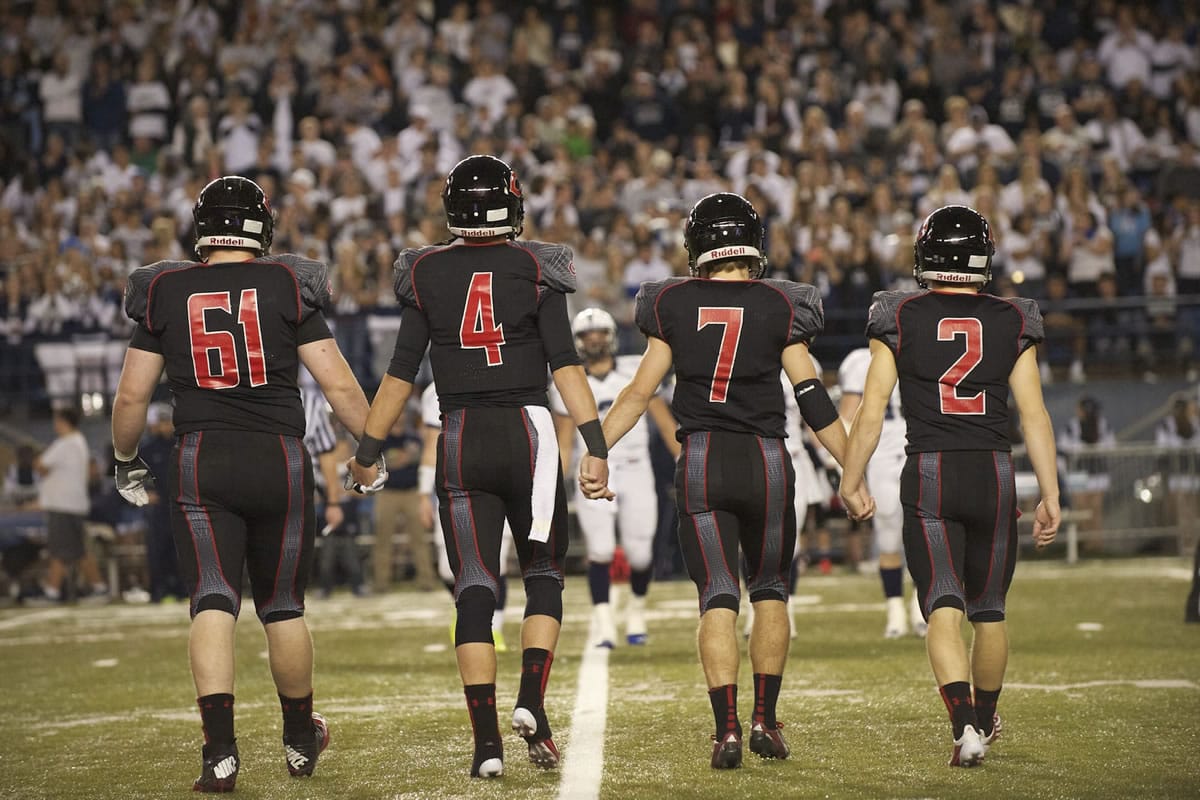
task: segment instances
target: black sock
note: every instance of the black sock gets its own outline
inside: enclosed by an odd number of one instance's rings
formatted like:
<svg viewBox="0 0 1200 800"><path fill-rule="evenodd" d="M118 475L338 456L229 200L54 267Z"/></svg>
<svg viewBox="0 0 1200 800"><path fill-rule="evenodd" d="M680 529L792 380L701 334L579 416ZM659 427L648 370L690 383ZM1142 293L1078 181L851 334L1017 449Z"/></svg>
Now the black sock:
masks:
<svg viewBox="0 0 1200 800"><path fill-rule="evenodd" d="M495 696L495 683L464 685L464 690L473 731L474 740L477 746L490 743L499 744L500 738Z"/></svg>
<svg viewBox="0 0 1200 800"><path fill-rule="evenodd" d="M884 568L880 567L879 571L884 592L886 598L897 597L903 597L903 580L901 568Z"/></svg>
<svg viewBox="0 0 1200 800"><path fill-rule="evenodd" d="M588 578L590 594L593 604L606 603L610 602L610 590L611 582L610 573L611 563L588 562Z"/></svg>
<svg viewBox="0 0 1200 800"><path fill-rule="evenodd" d="M964 728L968 725L978 728L974 707L972 705L970 684L965 681L957 681L943 685L939 690L952 722L954 739L958 739L962 736Z"/></svg>
<svg viewBox="0 0 1200 800"><path fill-rule="evenodd" d="M643 597L647 594L649 585L652 577L652 571L649 567L644 570L632 570L630 576L630 585L632 593L637 596Z"/></svg>
<svg viewBox="0 0 1200 800"><path fill-rule="evenodd" d="M498 587L496 598L495 610L503 611L506 605L508 589L508 582L506 576L500 576L497 581Z"/></svg>
<svg viewBox="0 0 1200 800"><path fill-rule="evenodd" d="M200 710L206 745L228 745L235 743L234 728L234 694L219 693L198 697L197 702Z"/></svg>
<svg viewBox="0 0 1200 800"><path fill-rule="evenodd" d="M548 679L553 659L553 652L540 648L528 648L523 651L522 658L522 667L517 706L528 709L532 711L543 707L545 687Z"/></svg>
<svg viewBox="0 0 1200 800"><path fill-rule="evenodd" d="M975 688L974 693L974 706L978 724L977 729L982 736L991 735L998 698L1002 689L991 691Z"/></svg>
<svg viewBox="0 0 1200 800"><path fill-rule="evenodd" d="M302 698L289 698L279 694L283 719L284 739L290 742L303 742L313 734L312 711L312 693Z"/></svg>
<svg viewBox="0 0 1200 800"><path fill-rule="evenodd" d="M782 676L762 673L754 673L755 706L752 718L753 722L760 722L768 729L776 728L776 705L781 686Z"/></svg>
<svg viewBox="0 0 1200 800"><path fill-rule="evenodd" d="M709 690L709 698L713 709L716 726L716 733L718 740L730 732L736 732L741 736L741 728L737 712L737 684L729 684Z"/></svg>

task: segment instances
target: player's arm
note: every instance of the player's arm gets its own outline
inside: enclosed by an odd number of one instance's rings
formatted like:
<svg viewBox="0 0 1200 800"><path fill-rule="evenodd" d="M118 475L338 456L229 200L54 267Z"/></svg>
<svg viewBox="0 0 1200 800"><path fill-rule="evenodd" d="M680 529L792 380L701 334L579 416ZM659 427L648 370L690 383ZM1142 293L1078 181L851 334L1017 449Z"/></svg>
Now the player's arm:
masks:
<svg viewBox="0 0 1200 800"><path fill-rule="evenodd" d="M1010 375L1009 382L1020 418L1026 449L1038 482L1041 499L1035 513L1034 532L1035 545L1040 548L1052 543L1061 521L1057 472L1057 457L1052 423L1044 402L1035 349L1030 347L1020 355Z"/></svg>
<svg viewBox="0 0 1200 800"><path fill-rule="evenodd" d="M849 510L854 511L854 502L852 498L863 491L865 469L878 444L886 409L898 378L894 355L885 343L873 338L870 343L871 359L862 396L853 421L847 444L839 493Z"/></svg>
<svg viewBox="0 0 1200 800"><path fill-rule="evenodd" d="M673 363L673 353L666 341L656 337L648 337L647 348L631 381L620 392L605 417L603 424L605 440L609 447L615 446L647 410L659 387ZM670 430L674 431L674 422L672 418Z"/></svg>
<svg viewBox="0 0 1200 800"><path fill-rule="evenodd" d="M802 418L813 431L821 443L839 462L843 463L846 441L846 430L823 384L814 369L807 344L798 341L785 348L781 356L781 363L795 394Z"/></svg>
<svg viewBox="0 0 1200 800"><path fill-rule="evenodd" d="M428 319L415 305L404 308L391 362L371 402L357 450L349 465L353 481L362 486L374 486L378 481L375 465L381 459L383 442L402 412L413 390L413 382L430 339Z"/></svg>
<svg viewBox="0 0 1200 800"><path fill-rule="evenodd" d="M677 423L667 403L661 396L656 394L649 401L647 410L672 458L677 460L681 451L681 446L675 435Z"/></svg>
<svg viewBox="0 0 1200 800"><path fill-rule="evenodd" d="M298 351L301 361L314 377L341 424L357 438L361 438L368 412L368 403L362 389L333 338L326 338L300 345Z"/></svg>
<svg viewBox="0 0 1200 800"><path fill-rule="evenodd" d="M137 456L138 444L144 432L148 407L165 365L164 357L159 353L133 347L128 347L114 400L112 415L112 438L115 457L120 461L131 461Z"/></svg>

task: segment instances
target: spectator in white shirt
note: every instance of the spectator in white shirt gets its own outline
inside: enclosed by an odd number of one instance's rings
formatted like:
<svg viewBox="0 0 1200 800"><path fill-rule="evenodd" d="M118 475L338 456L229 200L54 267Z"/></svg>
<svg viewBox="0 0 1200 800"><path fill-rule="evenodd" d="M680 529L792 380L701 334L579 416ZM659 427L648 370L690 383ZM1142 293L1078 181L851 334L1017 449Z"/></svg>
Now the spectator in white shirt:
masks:
<svg viewBox="0 0 1200 800"><path fill-rule="evenodd" d="M250 99L238 91L228 97L228 113L223 116L218 124L218 136L223 156L225 174L239 174L253 166L257 160L259 140L263 130L263 123L256 113L252 111Z"/></svg>
<svg viewBox="0 0 1200 800"><path fill-rule="evenodd" d="M317 170L334 164L336 160L336 150L330 142L321 137L321 127L320 122L315 116L309 116L302 119L299 124L299 130L300 138L296 145L301 165L310 169Z"/></svg>
<svg viewBox="0 0 1200 800"><path fill-rule="evenodd" d="M485 107L489 110L491 119L495 120L501 117L508 101L517 96L516 88L510 79L503 73L499 71L495 62L488 59L480 59L477 63L474 76L464 85L462 95L464 100L475 109Z"/></svg>
<svg viewBox="0 0 1200 800"><path fill-rule="evenodd" d="M989 123L986 110L979 106L973 106L968 113L969 125L955 130L947 140L946 149L948 158L956 163L960 171L966 172L978 166L981 147L986 147L993 157L1005 164L1016 154L1016 146L1008 132L1001 126Z"/></svg>
<svg viewBox="0 0 1200 800"><path fill-rule="evenodd" d="M1100 62L1107 65L1108 84L1119 89L1124 88L1131 80L1137 80L1144 86L1150 86L1151 72L1150 54L1156 44L1150 35L1136 27L1132 7L1123 6L1118 9L1117 28L1102 40L1098 52Z"/></svg>
<svg viewBox="0 0 1200 800"><path fill-rule="evenodd" d="M153 51L146 51L138 63L136 81L129 86L127 94L127 109L129 113L129 134L131 138L144 137L158 143L165 142L169 137L168 118L173 106L172 96L161 78L157 57Z"/></svg>
<svg viewBox="0 0 1200 800"><path fill-rule="evenodd" d="M1132 120L1119 116L1115 101L1111 94L1101 102L1099 115L1084 127L1098 155L1106 152L1113 156L1122 170L1128 170L1134 159L1138 157L1147 144L1144 135Z"/></svg>
<svg viewBox="0 0 1200 800"><path fill-rule="evenodd" d="M55 57L53 69L43 74L39 82L39 94L42 105L43 116L48 132L60 134L69 145L73 145L78 138L82 122L82 83L79 77L70 71L70 60L66 53L61 52Z"/></svg>

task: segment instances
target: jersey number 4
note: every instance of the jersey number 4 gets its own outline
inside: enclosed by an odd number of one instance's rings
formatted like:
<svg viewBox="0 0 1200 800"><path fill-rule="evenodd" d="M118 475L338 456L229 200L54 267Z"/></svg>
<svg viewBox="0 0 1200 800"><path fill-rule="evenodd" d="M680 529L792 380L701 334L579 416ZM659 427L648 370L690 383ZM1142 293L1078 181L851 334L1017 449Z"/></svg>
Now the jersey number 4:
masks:
<svg viewBox="0 0 1200 800"><path fill-rule="evenodd" d="M959 384L979 365L983 357L983 326L978 318L944 318L939 321L937 335L938 341L952 341L961 336L965 343L965 351L943 374L939 380L940 405L942 414L965 415L981 415L986 413L986 393L982 391L970 396L963 396L958 393Z"/></svg>
<svg viewBox="0 0 1200 800"><path fill-rule="evenodd" d="M208 325L208 312L233 313L230 291L191 294L187 304L192 358L197 386L206 389L228 389L238 386L240 382L237 347L238 343L234 333L228 330L209 330ZM257 387L267 383L266 367L258 309L257 289L242 289L235 318L242 329L250 386ZM211 356L215 352L215 366Z"/></svg>
<svg viewBox="0 0 1200 800"><path fill-rule="evenodd" d="M711 383L709 401L715 403L725 403L736 357L743 319L743 307L699 307L697 331L711 324L723 326L722 336Z"/></svg>
<svg viewBox="0 0 1200 800"><path fill-rule="evenodd" d="M473 274L467 295L460 327L460 344L463 349L484 349L488 367L502 365L503 360L500 348L505 342L503 326L496 324L493 303L493 272L478 272Z"/></svg>

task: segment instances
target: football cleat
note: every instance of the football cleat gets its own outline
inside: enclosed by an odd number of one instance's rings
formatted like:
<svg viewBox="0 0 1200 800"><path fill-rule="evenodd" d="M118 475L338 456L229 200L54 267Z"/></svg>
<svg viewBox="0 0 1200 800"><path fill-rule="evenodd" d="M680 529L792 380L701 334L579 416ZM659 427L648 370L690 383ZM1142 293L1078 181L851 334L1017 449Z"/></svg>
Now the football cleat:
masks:
<svg viewBox="0 0 1200 800"><path fill-rule="evenodd" d="M215 746L206 744L203 748L202 774L194 781L193 791L207 793L222 793L234 791L240 763L236 742L228 745Z"/></svg>
<svg viewBox="0 0 1200 800"><path fill-rule="evenodd" d="M774 728L769 728L760 722L756 722L751 726L750 745L750 750L764 759L785 759L790 755L790 750L782 735L781 731L783 724L777 722Z"/></svg>
<svg viewBox="0 0 1200 800"><path fill-rule="evenodd" d="M607 603L600 603L593 606L591 632L593 639L593 646L613 649L617 641L617 632L611 605Z"/></svg>
<svg viewBox="0 0 1200 800"><path fill-rule="evenodd" d="M901 597L889 597L886 602L887 610L887 618L884 635L886 639L893 639L902 637L908 633L908 623L903 601Z"/></svg>
<svg viewBox="0 0 1200 800"><path fill-rule="evenodd" d="M525 740L528 746L530 762L543 769L552 769L557 767L560 759L559 751L553 741L548 722L545 717L544 709L532 710L518 706L514 711L512 721L512 729Z"/></svg>
<svg viewBox="0 0 1200 800"><path fill-rule="evenodd" d="M949 766L974 767L981 763L987 750L979 734L973 725L967 725L960 737L954 740L954 746L952 757L949 762Z"/></svg>
<svg viewBox="0 0 1200 800"><path fill-rule="evenodd" d="M323 715L313 711L312 716L312 736L309 742L289 742L287 738L283 740L288 771L292 777L307 777L312 775L319 756L329 745L331 738L327 723Z"/></svg>
<svg viewBox="0 0 1200 800"><path fill-rule="evenodd" d="M739 731L729 731L719 739L714 735L712 736L713 746L711 765L712 769L729 769L740 768L742 764L742 738Z"/></svg>
<svg viewBox="0 0 1200 800"><path fill-rule="evenodd" d="M503 743L495 740L481 743L476 743L474 757L470 775L474 778L495 778L503 775Z"/></svg>
<svg viewBox="0 0 1200 800"><path fill-rule="evenodd" d="M647 627L644 614L645 598L634 595L630 599L626 613L625 625L626 633L626 640L628 644L638 646L646 644L648 638Z"/></svg>
<svg viewBox="0 0 1200 800"><path fill-rule="evenodd" d="M998 714L993 714L993 725L991 733L987 735L980 735L980 739L984 750L984 757L988 752L991 745L1000 737L1002 730L1002 720Z"/></svg>

